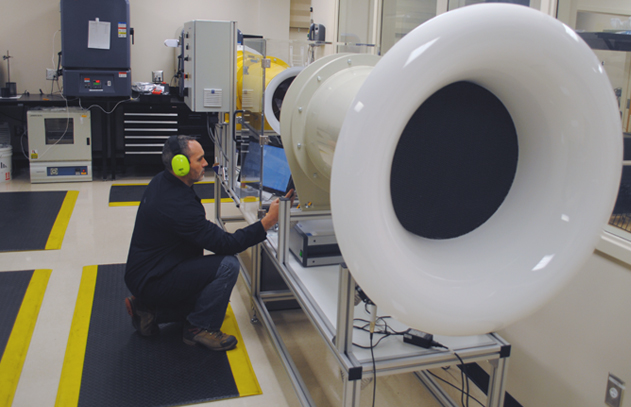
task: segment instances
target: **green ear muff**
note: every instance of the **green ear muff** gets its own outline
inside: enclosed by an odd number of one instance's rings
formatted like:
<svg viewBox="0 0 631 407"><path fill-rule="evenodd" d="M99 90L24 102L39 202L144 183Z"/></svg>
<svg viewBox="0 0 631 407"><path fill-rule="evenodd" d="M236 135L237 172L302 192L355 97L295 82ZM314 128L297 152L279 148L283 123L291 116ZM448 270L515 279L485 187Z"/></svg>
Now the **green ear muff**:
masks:
<svg viewBox="0 0 631 407"><path fill-rule="evenodd" d="M170 136L167 142L173 154L173 157L171 161L171 166L173 171L175 175L180 176L186 176L190 171L190 163L188 157L182 153L178 141L178 136Z"/></svg>
<svg viewBox="0 0 631 407"><path fill-rule="evenodd" d="M189 173L190 169L190 164L188 159L185 155L181 154L176 154L172 159L171 163L174 174L178 176L185 176Z"/></svg>

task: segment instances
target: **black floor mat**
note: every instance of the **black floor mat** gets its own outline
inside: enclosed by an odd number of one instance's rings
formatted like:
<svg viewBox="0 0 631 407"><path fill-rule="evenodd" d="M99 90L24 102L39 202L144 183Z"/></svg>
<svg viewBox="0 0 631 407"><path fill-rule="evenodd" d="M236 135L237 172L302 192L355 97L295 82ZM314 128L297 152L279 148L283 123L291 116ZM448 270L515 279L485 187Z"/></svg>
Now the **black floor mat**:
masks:
<svg viewBox="0 0 631 407"><path fill-rule="evenodd" d="M130 295L124 283L124 265L107 265L98 267L97 277L84 361L78 405L89 407L110 406L129 407L181 405L226 398L239 397L226 352L212 352L200 347L187 346L182 341L182 328L180 324L162 325L160 335L149 338L139 336L132 326L124 305L124 298Z"/></svg>
<svg viewBox="0 0 631 407"><path fill-rule="evenodd" d="M0 252L38 250L44 250L67 193L67 191L27 191L23 192L8 192L0 193Z"/></svg>
<svg viewBox="0 0 631 407"><path fill-rule="evenodd" d="M115 184L111 186L109 198L109 202L110 206L116 206L123 205L127 206L138 205L141 200L147 185L133 184L126 185L124 184ZM214 183L208 182L195 183L193 188L202 201L214 200ZM229 196L222 187L221 199L229 198Z"/></svg>
<svg viewBox="0 0 631 407"><path fill-rule="evenodd" d="M33 270L28 271L20 271L0 272L0 355L3 354L11 333L18 313L22 304L23 299L33 274Z"/></svg>

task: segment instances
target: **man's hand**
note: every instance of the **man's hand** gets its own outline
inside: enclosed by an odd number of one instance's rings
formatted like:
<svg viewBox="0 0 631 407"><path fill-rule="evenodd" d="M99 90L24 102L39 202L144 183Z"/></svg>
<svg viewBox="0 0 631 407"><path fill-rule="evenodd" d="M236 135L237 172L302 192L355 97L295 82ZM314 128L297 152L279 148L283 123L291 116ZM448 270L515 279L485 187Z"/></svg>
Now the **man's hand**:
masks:
<svg viewBox="0 0 631 407"><path fill-rule="evenodd" d="M266 231L273 227L278 221L279 204L280 200L278 198L272 202L267 213L261 220L262 225ZM291 205L293 205L295 197L295 193L293 189L292 189L286 194L285 198L291 199Z"/></svg>

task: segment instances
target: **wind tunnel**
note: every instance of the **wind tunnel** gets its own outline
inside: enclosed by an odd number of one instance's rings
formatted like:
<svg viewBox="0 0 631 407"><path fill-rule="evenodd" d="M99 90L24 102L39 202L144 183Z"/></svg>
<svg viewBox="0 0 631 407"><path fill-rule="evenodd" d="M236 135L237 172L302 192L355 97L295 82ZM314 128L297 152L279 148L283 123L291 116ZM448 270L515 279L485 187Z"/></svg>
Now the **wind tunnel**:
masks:
<svg viewBox="0 0 631 407"><path fill-rule="evenodd" d="M612 87L598 59L573 30L558 21L531 8L507 4L477 4L441 14L410 32L383 57L343 53L322 58L305 68L295 79L285 95L280 122L282 140L303 210L331 210L336 235L343 257L356 281L383 312L416 329L442 335L472 335L497 331L528 315L552 298L591 255L613 208L620 179L622 160L622 136L618 109Z"/></svg>

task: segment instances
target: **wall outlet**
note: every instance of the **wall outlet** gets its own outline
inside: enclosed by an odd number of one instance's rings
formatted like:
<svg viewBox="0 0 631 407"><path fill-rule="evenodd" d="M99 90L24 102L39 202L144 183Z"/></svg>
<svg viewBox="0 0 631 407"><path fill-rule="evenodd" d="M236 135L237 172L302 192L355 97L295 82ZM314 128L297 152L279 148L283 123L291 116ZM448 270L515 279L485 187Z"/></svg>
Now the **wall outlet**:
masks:
<svg viewBox="0 0 631 407"><path fill-rule="evenodd" d="M606 405L612 407L622 407L622 402L623 394L625 387L625 383L617 377L610 373L608 378L606 395L605 402Z"/></svg>
<svg viewBox="0 0 631 407"><path fill-rule="evenodd" d="M46 71L46 80L53 80L57 79L57 71L54 69L47 68Z"/></svg>

